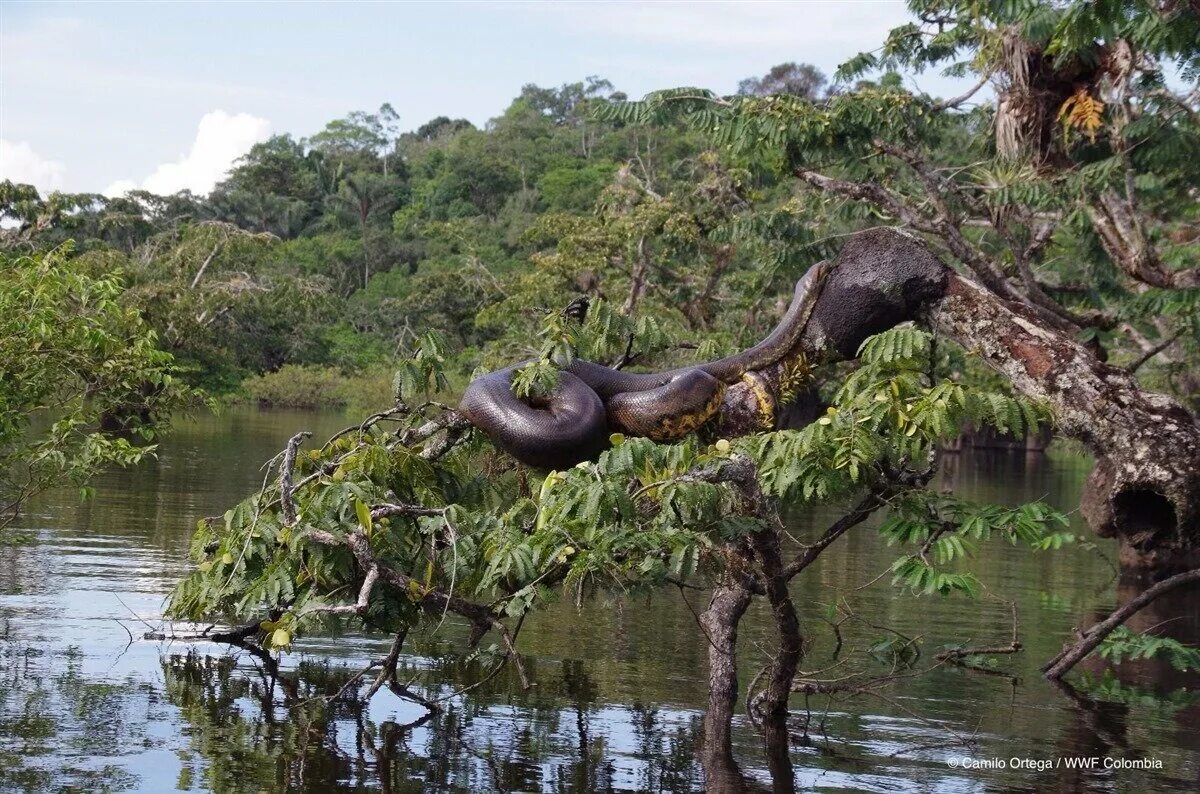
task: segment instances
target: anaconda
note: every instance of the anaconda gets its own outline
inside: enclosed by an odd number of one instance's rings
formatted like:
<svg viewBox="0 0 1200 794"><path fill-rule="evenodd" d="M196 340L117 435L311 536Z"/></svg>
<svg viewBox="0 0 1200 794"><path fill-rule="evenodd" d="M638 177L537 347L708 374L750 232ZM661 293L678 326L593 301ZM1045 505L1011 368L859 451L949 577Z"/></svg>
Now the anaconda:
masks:
<svg viewBox="0 0 1200 794"><path fill-rule="evenodd" d="M726 387L749 373L777 363L793 350L804 330L830 265L821 263L811 268L796 284L791 303L779 323L763 341L748 350L715 361L657 373L632 373L578 359L560 372L557 385L549 395L519 399L512 391L512 376L523 364L482 375L469 384L458 410L500 448L523 463L540 468L563 468L594 458L609 446L611 433L648 437L657 441L671 441L685 436L710 420L720 408Z"/></svg>

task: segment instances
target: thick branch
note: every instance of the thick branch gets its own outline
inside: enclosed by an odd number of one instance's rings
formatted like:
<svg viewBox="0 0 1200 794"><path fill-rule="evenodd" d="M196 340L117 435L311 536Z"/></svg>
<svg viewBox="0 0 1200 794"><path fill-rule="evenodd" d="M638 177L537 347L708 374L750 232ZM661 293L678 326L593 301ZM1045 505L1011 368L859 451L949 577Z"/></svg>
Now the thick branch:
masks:
<svg viewBox="0 0 1200 794"><path fill-rule="evenodd" d="M786 719L790 691L803 651L798 615L788 590L788 583L780 553L780 537L776 525L751 534L751 541L761 569L767 597L778 634L779 645L771 665L767 688L763 697L765 721Z"/></svg>
<svg viewBox="0 0 1200 794"><path fill-rule="evenodd" d="M1082 441L1098 459L1085 491L1082 511L1092 528L1102 535L1121 537L1123 565L1142 568L1193 567L1200 551L1200 427L1189 412L1169 397L1142 390L1130 373L1099 361L1090 351L1025 305L1009 302L944 265L918 238L892 229L874 229L853 237L843 248L827 276L811 316L792 356L811 362L853 358L864 339L906 321L916 321L957 342L1010 381L1017 392L1051 409L1058 431ZM728 387L720 418L723 434L758 432L762 426L737 419L757 412L763 385L778 392L783 376L779 366L756 373L758 389L742 383Z"/></svg>

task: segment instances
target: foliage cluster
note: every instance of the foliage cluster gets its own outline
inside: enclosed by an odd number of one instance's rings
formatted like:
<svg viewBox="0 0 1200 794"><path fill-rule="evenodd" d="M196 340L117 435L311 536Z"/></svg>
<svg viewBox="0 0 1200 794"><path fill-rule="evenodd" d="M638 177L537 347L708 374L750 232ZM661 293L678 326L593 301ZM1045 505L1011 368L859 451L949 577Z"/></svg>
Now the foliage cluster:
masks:
<svg viewBox="0 0 1200 794"><path fill-rule="evenodd" d="M974 574L961 570L976 544L997 536L1041 549L1064 517L1041 502L1010 509L968 504L925 489L921 478L897 479L897 473L929 460L938 441L956 433L967 422L1005 427L1042 420L1037 408L997 393L930 378L931 348L926 333L904 326L873 338L864 345L865 366L840 390L825 419L806 427L737 440L691 438L674 445L617 436L597 461L535 478L482 451L480 439L443 429L451 419L433 403L420 410L405 403L296 457L294 473L277 457L278 477L267 479L262 490L218 518L200 522L191 547L197 570L172 595L170 610L175 617L197 621L217 614L231 621L257 620L264 643L281 647L331 613L356 613L370 625L395 632L440 625L451 608L438 599L443 595L474 603L498 620L515 619L564 595L578 600L595 592L637 593L675 581L711 582L729 566L728 546L769 528L769 520L723 472L728 465L749 463L766 499L794 505L838 504L862 490L885 495L895 513L878 528L887 541L907 548L894 567L896 586L922 593L979 592ZM423 360L410 362L401 395L410 401L440 382L440 364L427 346ZM354 549L354 537L361 535L375 564L398 573L370 591L362 610L354 606L361 595L363 560Z"/></svg>
<svg viewBox="0 0 1200 794"><path fill-rule="evenodd" d="M136 311L119 301L125 288L118 272L94 278L64 246L39 256L0 256L0 530L9 525L29 498L53 485L69 483L83 487L90 476L107 465L132 465L154 451L154 439L170 413L198 404L202 396L181 380L171 356L159 349L157 336Z"/></svg>

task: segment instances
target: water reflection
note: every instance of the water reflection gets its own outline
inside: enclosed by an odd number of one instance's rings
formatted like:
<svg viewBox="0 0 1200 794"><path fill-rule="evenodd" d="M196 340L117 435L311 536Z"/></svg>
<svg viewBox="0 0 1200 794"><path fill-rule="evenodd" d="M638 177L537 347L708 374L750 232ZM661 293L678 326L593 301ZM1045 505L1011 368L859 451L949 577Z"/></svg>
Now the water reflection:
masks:
<svg viewBox="0 0 1200 794"><path fill-rule="evenodd" d="M345 687L357 671L325 662L303 662L291 670L277 670L270 659L247 652L217 658L195 650L165 658L162 665L167 697L178 708L190 745L185 766L188 784L219 790L246 788L339 790L365 787L396 791L442 790L691 791L701 786L693 756L699 716L638 705L615 706L595 702L596 691L579 662L564 662L556 670L540 670L539 696L517 704L507 696L517 682L498 677L463 697L447 700L440 712L423 715L385 691L366 702L361 688ZM457 679L461 684L485 673L483 666L464 664Z"/></svg>
<svg viewBox="0 0 1200 794"><path fill-rule="evenodd" d="M324 435L341 425L340 417L237 411L182 426L150 467L107 475L94 502L80 506L71 492L43 499L25 523L38 535L34 545L0 549L0 790L240 790L381 788L386 790L695 791L721 766L726 783L764 790L793 783L771 777L789 763L798 789L1008 791L1103 789L1195 790L1200 774L1200 708L1191 695L1197 682L1157 663L1124 664L1115 677L1090 666L1091 681L1064 693L1039 678L1037 666L1056 652L1073 626L1085 625L1126 596L1098 546L1036 556L1000 545L983 551L981 576L991 591L1016 602L1026 651L997 661L998 676L943 666L874 698L796 697L792 705L809 721L806 733L793 723L786 756L771 755L737 708L729 753L709 754L705 742L706 648L691 611L703 607L703 594L665 593L651 600L562 604L528 623L520 638L536 687L523 693L507 671L442 704L443 711L416 725L424 710L383 691L368 704L352 690L326 703L365 663L386 653L387 638L347 631L303 641L278 670L246 650L129 640L157 625L163 597L183 568L189 529L199 517L219 512L258 483L258 465L300 427ZM1001 599L902 599L883 581L858 589L887 568L895 554L867 531L851 533L793 586L812 643L805 667L829 665L838 651L825 622L828 605L844 599L856 612L920 640L927 659L947 642L1006 643L1012 616ZM1072 508L1087 465L1070 459L964 455L947 459L940 484L982 499L1013 503L1042 497ZM488 664L458 656L454 635L437 641L418 637L403 660L402 673L425 697L442 698L487 676ZM1163 770L954 770L946 762L957 757L1050 759L1071 755L1159 757ZM1193 593L1138 615L1138 629L1156 626L1186 641L1200 641L1200 595ZM766 615L752 609L742 627L741 681L752 679L769 647ZM878 639L868 627L845 626L842 654ZM828 515L796 519L796 534L827 523Z"/></svg>

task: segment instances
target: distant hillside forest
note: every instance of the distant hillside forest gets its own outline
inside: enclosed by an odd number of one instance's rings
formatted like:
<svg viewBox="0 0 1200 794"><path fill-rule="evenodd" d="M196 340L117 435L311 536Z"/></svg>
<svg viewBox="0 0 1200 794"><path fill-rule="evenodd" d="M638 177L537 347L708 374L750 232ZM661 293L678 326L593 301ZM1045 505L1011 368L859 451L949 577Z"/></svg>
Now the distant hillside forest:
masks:
<svg viewBox="0 0 1200 794"><path fill-rule="evenodd" d="M577 351L629 366L687 362L754 344L775 323L799 275L835 253L849 232L874 226L900 225L930 232L901 209L800 177L796 163L817 163L827 176L891 186L931 219L946 211L961 220L961 234L984 251L997 250L997 267L1115 361L1155 358L1141 373L1153 387L1196 398L1194 291L1130 287L1089 209L1090 178L1120 182L1113 155L1095 135L1103 108L1053 106L1047 125L1059 161L1036 164L998 157L997 104L990 96L964 103L914 97L896 72L831 83L812 65L788 63L740 83L736 100L744 110L806 107L814 120L788 119L802 132L752 147L704 130L702 111L635 117L621 108L653 106L655 98L686 104L691 88L651 95L649 103L633 103L598 76L552 89L527 84L503 113L480 128L463 119L438 117L402 134L403 107L350 113L306 139L280 134L253 146L208 196L132 191L122 197L38 192L28 185L0 184L0 210L8 219L2 245L12 255L71 245L73 263L92 275L120 275L126 304L135 307L192 384L214 393L247 393L264 403L309 406L387 403L393 363L420 350L444 357L459 386L476 370L536 357L570 336L560 323L587 315L599 347ZM1196 256L1195 207L1178 201L1198 184L1196 121L1180 112L1138 150L1143 209L1157 217L1162 259ZM913 164L887 150L863 151L864 134L897 132L919 106L933 110L914 132ZM987 237L1004 238L1006 218L1028 230L1031 262L1014 261ZM960 207L936 206L953 182L970 185ZM696 89L702 101L726 101Z"/></svg>

